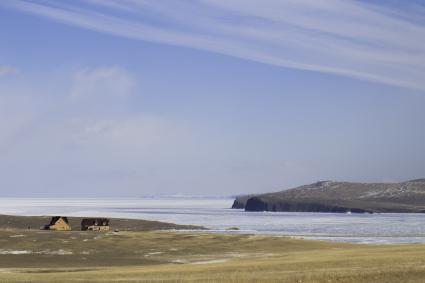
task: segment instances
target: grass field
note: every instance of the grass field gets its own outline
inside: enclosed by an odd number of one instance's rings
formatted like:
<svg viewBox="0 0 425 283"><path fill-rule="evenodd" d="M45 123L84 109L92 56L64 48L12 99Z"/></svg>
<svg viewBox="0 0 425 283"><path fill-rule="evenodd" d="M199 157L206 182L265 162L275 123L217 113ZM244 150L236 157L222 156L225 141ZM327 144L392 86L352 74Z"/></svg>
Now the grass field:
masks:
<svg viewBox="0 0 425 283"><path fill-rule="evenodd" d="M106 233L73 231L67 232L43 231L16 229L2 230L0 232L0 282L83 282L87 281L110 282L307 282L424 282L425 274L425 245L397 245L377 246L344 244L291 239L284 237L241 235L220 235L200 233L158 232L158 231Z"/></svg>
<svg viewBox="0 0 425 283"><path fill-rule="evenodd" d="M333 243L317 241L299 240L283 237L244 235L221 235L198 232L173 232L160 230L201 228L194 226L184 226L153 221L118 219L111 219L112 229L118 228L121 232L110 232L104 233L84 231L78 231L79 218L69 218L74 231L42 231L34 228L48 222L48 217L0 216L0 282L84 282L88 281L107 282L310 282L424 282L425 274L425 245L395 245L379 246Z"/></svg>

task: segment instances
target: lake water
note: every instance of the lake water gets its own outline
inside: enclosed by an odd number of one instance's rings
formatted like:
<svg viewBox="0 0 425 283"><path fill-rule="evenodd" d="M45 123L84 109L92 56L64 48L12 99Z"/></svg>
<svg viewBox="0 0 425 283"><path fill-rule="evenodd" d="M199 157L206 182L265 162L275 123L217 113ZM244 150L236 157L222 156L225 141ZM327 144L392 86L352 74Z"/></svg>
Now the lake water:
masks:
<svg viewBox="0 0 425 283"><path fill-rule="evenodd" d="M218 199L208 198L162 197L164 198L103 199L43 198L0 198L0 214L21 215L56 215L79 216L99 216L155 220L183 224L201 225L219 233L245 233L283 235L305 238L357 243L382 244L409 243L425 243L425 214L357 214L315 213L252 212L230 209L234 199L224 198ZM239 231L228 231L233 227L238 227Z"/></svg>

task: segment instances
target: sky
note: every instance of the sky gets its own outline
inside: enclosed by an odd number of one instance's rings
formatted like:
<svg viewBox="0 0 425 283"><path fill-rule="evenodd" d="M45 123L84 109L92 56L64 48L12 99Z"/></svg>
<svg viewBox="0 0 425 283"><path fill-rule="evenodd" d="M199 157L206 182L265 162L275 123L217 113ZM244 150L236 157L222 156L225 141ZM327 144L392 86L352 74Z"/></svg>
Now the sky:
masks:
<svg viewBox="0 0 425 283"><path fill-rule="evenodd" d="M0 197L97 197L133 197L149 195L188 194L219 196L276 191L322 180L370 182L395 182L425 177L425 40L425 5L423 1L299 0L184 0L178 1L156 0L0 0Z"/></svg>

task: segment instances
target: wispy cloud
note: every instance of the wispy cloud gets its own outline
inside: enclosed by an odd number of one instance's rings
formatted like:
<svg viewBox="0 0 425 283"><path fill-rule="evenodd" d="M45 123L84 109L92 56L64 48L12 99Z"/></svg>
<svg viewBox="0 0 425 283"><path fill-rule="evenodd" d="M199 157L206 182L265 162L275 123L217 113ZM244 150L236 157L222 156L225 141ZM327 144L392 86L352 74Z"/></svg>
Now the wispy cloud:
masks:
<svg viewBox="0 0 425 283"><path fill-rule="evenodd" d="M16 67L8 66L1 66L0 64L0 76L14 74L18 73L18 69Z"/></svg>
<svg viewBox="0 0 425 283"><path fill-rule="evenodd" d="M2 2L1 4L26 12L53 19L57 21L97 31L134 39L195 48L278 66L329 73L415 89L425 90L425 42L420 39L425 38L425 17L416 11L425 7L419 3L405 3L402 10L394 5L379 6L366 1L332 0L286 0L266 0L262 1L246 0L148 1L122 0L82 0L65 3L55 1L46 0L42 1L24 1Z"/></svg>
<svg viewBox="0 0 425 283"><path fill-rule="evenodd" d="M115 96L124 97L128 95L135 86L135 82L131 75L124 69L117 67L101 67L93 69L86 69L78 71L74 76L74 83L71 92L71 97L74 99L80 99L88 96L99 95L98 100L103 100L110 96Z"/></svg>
<svg viewBox="0 0 425 283"><path fill-rule="evenodd" d="M51 74L41 74L41 84L29 83L25 76L19 77L15 82L0 85L0 173L0 186L9 188L10 192L18 193L19 190L44 194L56 191L85 194L95 191L106 194L121 191L140 193L156 182L154 174L174 175L178 176L178 169L168 164L169 160L179 160L190 156L196 144L193 140L193 129L173 119L132 109L133 100L140 92L131 72L122 67L114 66L103 66L95 68L84 68L56 75L54 81ZM23 171L26 178L19 178Z"/></svg>

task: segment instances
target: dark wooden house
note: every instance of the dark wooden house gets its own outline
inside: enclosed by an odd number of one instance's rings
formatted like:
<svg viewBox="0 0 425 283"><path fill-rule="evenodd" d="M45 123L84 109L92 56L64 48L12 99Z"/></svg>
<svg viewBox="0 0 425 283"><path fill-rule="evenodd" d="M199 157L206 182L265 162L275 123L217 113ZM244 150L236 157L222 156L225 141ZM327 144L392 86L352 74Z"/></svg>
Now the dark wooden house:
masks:
<svg viewBox="0 0 425 283"><path fill-rule="evenodd" d="M109 231L110 229L109 223L109 219L105 218L83 218L81 224L81 230L84 231L90 230L93 231Z"/></svg>

